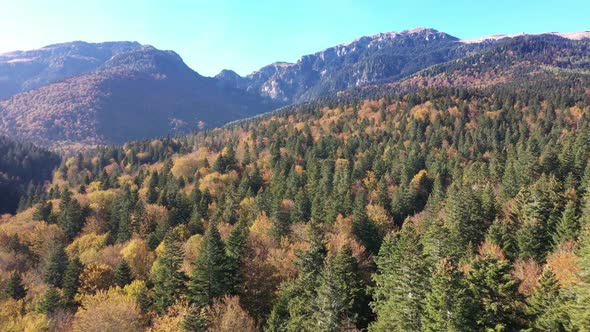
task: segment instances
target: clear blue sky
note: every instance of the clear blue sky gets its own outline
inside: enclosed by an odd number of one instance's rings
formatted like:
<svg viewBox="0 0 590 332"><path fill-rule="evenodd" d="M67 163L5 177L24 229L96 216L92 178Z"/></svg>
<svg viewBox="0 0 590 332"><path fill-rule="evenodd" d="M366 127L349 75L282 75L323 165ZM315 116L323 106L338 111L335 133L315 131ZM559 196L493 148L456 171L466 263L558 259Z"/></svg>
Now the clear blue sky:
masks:
<svg viewBox="0 0 590 332"><path fill-rule="evenodd" d="M377 0L298 0L294 1L242 0L179 1L175 0L3 0L0 9L0 52L36 48L52 43L76 40L92 41L133 40L163 49L172 49L179 53L188 65L203 75L214 75L225 67L244 75L274 61L295 61L301 56L366 35L390 31L398 31L421 26L434 28L461 38L470 38L499 33L563 31L590 30L590 0L494 0L419 1Z"/></svg>

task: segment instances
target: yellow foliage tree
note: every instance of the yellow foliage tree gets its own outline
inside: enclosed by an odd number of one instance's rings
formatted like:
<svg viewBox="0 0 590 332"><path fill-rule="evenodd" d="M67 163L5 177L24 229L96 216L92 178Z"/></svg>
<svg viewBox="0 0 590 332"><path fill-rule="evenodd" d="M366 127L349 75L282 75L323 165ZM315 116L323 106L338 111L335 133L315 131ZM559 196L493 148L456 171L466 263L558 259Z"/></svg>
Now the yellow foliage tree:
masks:
<svg viewBox="0 0 590 332"><path fill-rule="evenodd" d="M133 273L136 278L141 279L145 279L148 275L152 265L155 259L155 255L149 248L145 240L141 239L132 239L126 247L121 250L121 255L130 266Z"/></svg>
<svg viewBox="0 0 590 332"><path fill-rule="evenodd" d="M251 332L256 331L256 325L254 321L244 309L239 305L239 297L236 296L232 297L226 296L222 299L216 299L213 303L207 310L207 314L209 322L208 331L223 332L232 332L236 331Z"/></svg>
<svg viewBox="0 0 590 332"><path fill-rule="evenodd" d="M94 264L90 264L85 267L80 276L80 282L79 293L83 295L94 294L100 290L104 290L109 288L113 282L113 272L111 267L105 264L100 265Z"/></svg>
<svg viewBox="0 0 590 332"><path fill-rule="evenodd" d="M133 297L126 294L117 287L108 291L99 291L93 295L87 295L82 298L81 306L75 316L73 327L74 331L87 332L101 332L105 331L114 332L130 332L142 330L141 321L141 312L136 302Z"/></svg>

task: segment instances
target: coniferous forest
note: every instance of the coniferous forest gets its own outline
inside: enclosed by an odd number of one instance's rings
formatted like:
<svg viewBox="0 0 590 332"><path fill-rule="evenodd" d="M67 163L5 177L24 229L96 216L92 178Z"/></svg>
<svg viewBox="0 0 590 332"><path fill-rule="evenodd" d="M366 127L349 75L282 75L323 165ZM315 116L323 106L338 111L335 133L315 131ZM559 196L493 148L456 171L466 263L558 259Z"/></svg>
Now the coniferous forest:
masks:
<svg viewBox="0 0 590 332"><path fill-rule="evenodd" d="M158 331L587 331L590 325L590 101L586 76L573 74L564 79L521 86L501 85L485 88L432 88L377 98L330 99L287 108L218 129L182 136L130 142L121 146L99 147L65 157L45 186L38 185L22 196L18 214L4 216L0 222L1 330Z"/></svg>

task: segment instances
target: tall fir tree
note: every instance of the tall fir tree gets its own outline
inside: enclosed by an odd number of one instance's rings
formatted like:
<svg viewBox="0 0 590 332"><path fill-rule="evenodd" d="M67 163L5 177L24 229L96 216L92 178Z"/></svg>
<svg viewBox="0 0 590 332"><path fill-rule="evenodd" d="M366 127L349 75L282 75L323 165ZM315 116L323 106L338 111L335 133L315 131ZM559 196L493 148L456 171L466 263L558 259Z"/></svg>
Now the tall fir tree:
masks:
<svg viewBox="0 0 590 332"><path fill-rule="evenodd" d="M164 313L166 309L177 301L186 290L186 285L187 277L181 269L183 253L178 241L178 236L173 232L169 232L164 239L164 250L161 257L157 260L152 282L154 285L154 306L157 312Z"/></svg>
<svg viewBox="0 0 590 332"><path fill-rule="evenodd" d="M376 259L377 272L373 277L375 284L371 306L377 318L369 327L369 331L417 331L422 329L421 314L424 310L426 290L428 289L427 268L422 246L418 235L411 224L406 223L398 233L389 236L384 242Z"/></svg>
<svg viewBox="0 0 590 332"><path fill-rule="evenodd" d="M125 259L120 259L122 260L118 263L113 272L114 279L114 283L119 287L123 287L129 284L133 281L133 274L129 265Z"/></svg>
<svg viewBox="0 0 590 332"><path fill-rule="evenodd" d="M428 332L443 331L472 331L476 329L473 319L476 307L472 295L467 287L463 275L458 269L455 263L449 258L440 260L431 276L430 285L432 286L426 296L423 317L423 330Z"/></svg>
<svg viewBox="0 0 590 332"><path fill-rule="evenodd" d="M229 289L228 284L228 262L224 244L222 240L216 224L211 223L208 228L203 238L198 256L197 256L189 284L189 290L191 302L201 307L210 304L214 298L220 297L227 293Z"/></svg>
<svg viewBox="0 0 590 332"><path fill-rule="evenodd" d="M57 241L52 247L47 259L47 262L44 269L44 281L49 284L55 287L62 287L62 283L65 271L66 271L68 260L63 244Z"/></svg>
<svg viewBox="0 0 590 332"><path fill-rule="evenodd" d="M80 285L80 275L82 272L84 267L78 257L74 257L73 259L69 260L68 264L66 268L63 280L63 292L64 304L68 306L74 305L75 297L76 294Z"/></svg>
<svg viewBox="0 0 590 332"><path fill-rule="evenodd" d="M368 217L366 211L366 201L363 193L359 193L355 199L352 221L352 229L354 234L361 244L370 252L374 254L378 253L381 242L377 227Z"/></svg>
<svg viewBox="0 0 590 332"><path fill-rule="evenodd" d="M477 302L477 314L473 318L477 325L477 330L504 331L514 331L525 327L522 296L518 291L519 284L511 275L511 266L508 261L487 255L483 256L477 256L471 263L471 269L466 278L470 290Z"/></svg>
<svg viewBox="0 0 590 332"><path fill-rule="evenodd" d="M528 300L527 307L527 313L531 316L532 328L537 331L567 331L570 327L568 314L565 308L566 299L561 292L556 277L551 268L547 265L539 281L539 285L534 289Z"/></svg>
<svg viewBox="0 0 590 332"><path fill-rule="evenodd" d="M6 296L16 300L20 300L26 296L27 292L22 280L21 275L18 271L13 271L5 287L4 292Z"/></svg>

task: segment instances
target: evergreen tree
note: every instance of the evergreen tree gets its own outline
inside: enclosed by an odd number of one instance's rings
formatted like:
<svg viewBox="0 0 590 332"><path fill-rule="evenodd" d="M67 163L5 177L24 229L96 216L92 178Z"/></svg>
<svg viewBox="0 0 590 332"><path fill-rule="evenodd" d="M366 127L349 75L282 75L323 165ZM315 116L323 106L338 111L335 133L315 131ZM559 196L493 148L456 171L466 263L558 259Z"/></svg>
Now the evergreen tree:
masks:
<svg viewBox="0 0 590 332"><path fill-rule="evenodd" d="M114 270L114 283L120 287L123 287L131 283L133 279L131 268L125 259L121 259L121 260Z"/></svg>
<svg viewBox="0 0 590 332"><path fill-rule="evenodd" d="M375 284L371 306L378 319L370 325L370 331L418 331L422 329L421 315L424 309L425 293L428 288L428 281L426 277L427 268L420 240L414 228L409 224L405 224L401 231L387 238L382 246L376 259L378 272L373 277Z"/></svg>
<svg viewBox="0 0 590 332"><path fill-rule="evenodd" d="M51 286L45 293L37 308L39 312L47 314L52 314L58 309L62 307L62 302L61 295L58 289Z"/></svg>
<svg viewBox="0 0 590 332"><path fill-rule="evenodd" d="M18 300L23 298L27 295L27 291L22 281L21 275L17 271L13 271L9 279L5 289L4 294L8 297Z"/></svg>
<svg viewBox="0 0 590 332"><path fill-rule="evenodd" d="M477 256L471 264L471 270L467 275L468 286L473 296L478 302L477 314L473 318L477 325L478 330L500 331L505 330L512 331L524 327L523 321L524 313L522 310L522 297L518 292L518 282L511 277L511 266L508 261L489 256Z"/></svg>
<svg viewBox="0 0 590 332"><path fill-rule="evenodd" d="M75 296L80 285L80 275L82 272L84 267L78 258L79 257L75 257L69 261L67 266L65 272L63 280L63 295L65 304L69 306L73 305Z"/></svg>
<svg viewBox="0 0 590 332"><path fill-rule="evenodd" d="M44 271L44 281L49 284L55 287L61 287L65 271L67 267L68 261L67 256L65 252L64 247L61 243L55 243L52 248L48 256L47 262Z"/></svg>
<svg viewBox="0 0 590 332"><path fill-rule="evenodd" d="M532 327L537 331L568 331L569 319L567 313L564 309L565 300L563 296L560 292L560 287L553 272L550 267L546 267L539 281L539 286L535 288L529 299L527 306L528 312L532 319Z"/></svg>
<svg viewBox="0 0 590 332"><path fill-rule="evenodd" d="M578 252L579 258L578 265L580 269L578 273L579 281L576 283L569 286L567 290L570 295L571 293L571 298L567 304L566 309L568 312L572 323L571 330L576 331L585 331L590 325L590 312L588 309L590 306L590 228L587 227L580 238L579 250Z"/></svg>
<svg viewBox="0 0 590 332"><path fill-rule="evenodd" d="M358 263L352 255L352 250L347 245L339 251L337 255L326 263L320 279L320 284L318 290L317 301L318 305L317 318L320 330L325 331L340 331L348 324L356 325L358 328L365 327L368 319L368 312L364 309L369 307L365 293L364 283L360 274Z"/></svg>
<svg viewBox="0 0 590 332"><path fill-rule="evenodd" d="M352 221L353 232L354 234L361 244L363 244L368 251L374 254L378 253L381 243L381 239L378 233L378 230L376 226L368 217L366 211L366 202L363 194L359 193L355 199Z"/></svg>
<svg viewBox="0 0 590 332"><path fill-rule="evenodd" d="M473 317L475 314L475 304L462 276L453 262L449 259L442 259L437 265L431 277L430 283L431 287L426 296L423 318L423 330L428 331L472 331L476 329L473 323Z"/></svg>
<svg viewBox="0 0 590 332"><path fill-rule="evenodd" d="M243 264L242 259L244 256L247 243L248 229L244 221L242 221L235 225L226 241L227 270L228 284L228 293L234 295L239 295L242 286L243 276Z"/></svg>
<svg viewBox="0 0 590 332"><path fill-rule="evenodd" d="M67 239L72 239L78 234L82 227L84 223L84 217L82 209L78 201L72 198L72 193L68 190L64 190L61 195L60 212L57 218L57 221L60 227L62 228Z"/></svg>
<svg viewBox="0 0 590 332"><path fill-rule="evenodd" d="M178 300L185 291L187 276L181 271L182 257L182 251L178 243L177 235L173 232L169 232L164 239L164 250L161 256L155 264L157 264L153 274L154 294L154 307L160 313L164 313L167 308Z"/></svg>
<svg viewBox="0 0 590 332"><path fill-rule="evenodd" d="M227 258L224 245L216 225L211 223L204 236L199 253L197 257L189 284L190 300L198 306L205 306L211 303L212 299L222 296L228 292L228 269Z"/></svg>
<svg viewBox="0 0 590 332"><path fill-rule="evenodd" d="M154 171L151 176L148 185L148 190L146 194L146 199L147 203L152 204L156 203L158 196L157 187L159 182L158 173Z"/></svg>
<svg viewBox="0 0 590 332"><path fill-rule="evenodd" d="M49 221L52 210L52 206L51 202L47 201L42 201L39 205L35 211L33 217L36 221L37 220Z"/></svg>
<svg viewBox="0 0 590 332"><path fill-rule="evenodd" d="M576 207L574 201L569 201L566 205L562 215L558 223L554 234L553 235L553 241L555 245L558 245L565 242L569 241L576 240L578 236L580 231L580 227L576 211Z"/></svg>

